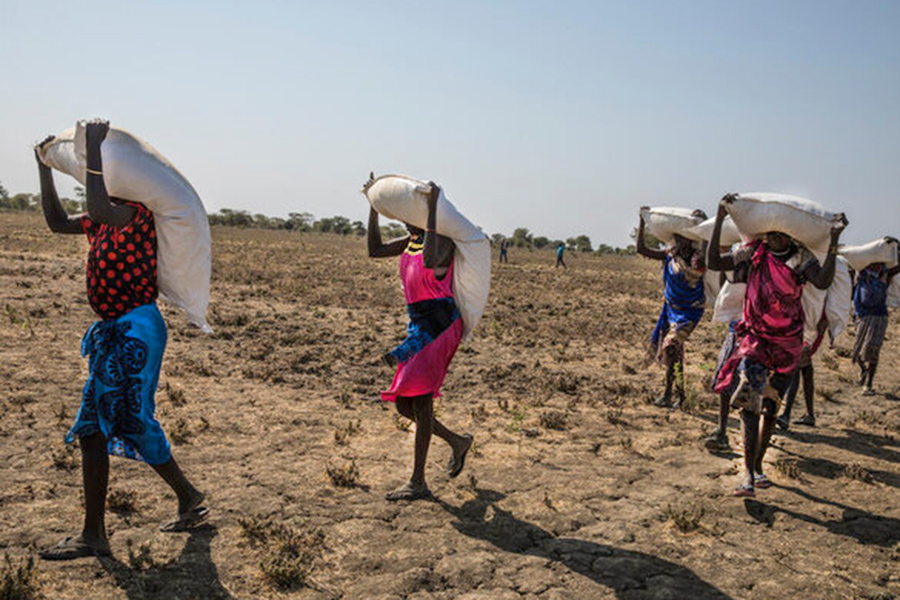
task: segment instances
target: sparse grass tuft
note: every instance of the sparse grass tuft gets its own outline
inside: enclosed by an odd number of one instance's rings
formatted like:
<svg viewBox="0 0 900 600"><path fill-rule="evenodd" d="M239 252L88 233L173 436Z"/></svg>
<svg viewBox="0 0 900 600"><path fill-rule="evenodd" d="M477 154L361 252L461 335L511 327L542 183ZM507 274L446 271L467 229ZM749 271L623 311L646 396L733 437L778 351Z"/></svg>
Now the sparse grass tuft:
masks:
<svg viewBox="0 0 900 600"><path fill-rule="evenodd" d="M165 388L169 401L176 406L183 406L186 402L184 390L179 387L176 387L166 382L166 388Z"/></svg>
<svg viewBox="0 0 900 600"><path fill-rule="evenodd" d="M682 533L689 533L700 529L700 522L705 513L705 508L701 505L694 502L679 506L667 505L663 515L666 520L670 522Z"/></svg>
<svg viewBox="0 0 900 600"><path fill-rule="evenodd" d="M52 451L51 459L53 467L60 470L69 471L75 470L78 466L78 462L76 458L76 449L74 444L66 444Z"/></svg>
<svg viewBox="0 0 900 600"><path fill-rule="evenodd" d="M359 478L360 474L354 459L348 465L340 466L334 466L326 464L326 471L331 482L337 487L351 488L356 487L359 483Z"/></svg>
<svg viewBox="0 0 900 600"><path fill-rule="evenodd" d="M355 423L351 421L347 423L347 425L343 427L337 428L334 431L334 440L336 445L347 445L349 442L349 438L360 431L361 431L361 420L357 420Z"/></svg>
<svg viewBox="0 0 900 600"><path fill-rule="evenodd" d="M775 461L774 465L777 471L789 478L798 480L802 478L802 473L796 460L792 459L779 458Z"/></svg>
<svg viewBox="0 0 900 600"><path fill-rule="evenodd" d="M7 553L4 557L4 561L0 571L0 600L38 600L46 597L41 593L37 569L34 556L30 555L19 561L13 561Z"/></svg>
<svg viewBox="0 0 900 600"><path fill-rule="evenodd" d="M866 483L872 483L874 478L870 472L858 463L852 463L844 466L840 473L841 476L849 479Z"/></svg>
<svg viewBox="0 0 900 600"><path fill-rule="evenodd" d="M137 497L135 492L126 490L115 489L110 491L107 497L107 508L112 512L122 515L131 515L138 512L137 505Z"/></svg>
<svg viewBox="0 0 900 600"><path fill-rule="evenodd" d="M563 411L555 410L551 410L540 414L540 425L546 429L561 431L567 430L568 417Z"/></svg>
<svg viewBox="0 0 900 600"><path fill-rule="evenodd" d="M188 423L184 418L179 417L170 431L170 438L175 445L182 445L188 443L191 436L192 436L192 432Z"/></svg>
<svg viewBox="0 0 900 600"><path fill-rule="evenodd" d="M239 520L243 535L248 539L253 547L262 549L263 554L259 562L259 568L263 579L270 585L282 591L296 589L306 584L313 569L315 562L322 554L324 543L324 534L319 530L310 528L299 531L287 525L258 517L248 517Z"/></svg>
<svg viewBox="0 0 900 600"><path fill-rule="evenodd" d="M127 540L128 556L128 563L131 568L136 571L147 571L158 565L152 555L152 550L150 542L143 542L136 550L131 539Z"/></svg>

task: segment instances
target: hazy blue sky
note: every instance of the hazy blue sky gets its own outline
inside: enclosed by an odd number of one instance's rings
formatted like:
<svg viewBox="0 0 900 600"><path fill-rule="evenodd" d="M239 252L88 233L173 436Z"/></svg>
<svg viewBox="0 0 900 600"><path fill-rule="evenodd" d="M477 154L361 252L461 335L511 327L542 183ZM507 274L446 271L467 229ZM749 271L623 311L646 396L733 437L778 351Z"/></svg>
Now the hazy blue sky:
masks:
<svg viewBox="0 0 900 600"><path fill-rule="evenodd" d="M61 1L1 0L0 7L0 180L12 191L38 191L30 145L84 117L103 116L146 139L173 161L198 189L209 211L231 206L274 215L300 211L364 219L368 208L358 190L368 173L398 172L438 181L464 213L488 232L509 232L517 225L559 239L586 232L594 241L625 245L641 205L683 205L711 210L726 191L780 191L806 195L848 215L852 223L845 239L860 242L900 229L900 4L893 0L729 2L721 0L598 1L310 2Z"/></svg>

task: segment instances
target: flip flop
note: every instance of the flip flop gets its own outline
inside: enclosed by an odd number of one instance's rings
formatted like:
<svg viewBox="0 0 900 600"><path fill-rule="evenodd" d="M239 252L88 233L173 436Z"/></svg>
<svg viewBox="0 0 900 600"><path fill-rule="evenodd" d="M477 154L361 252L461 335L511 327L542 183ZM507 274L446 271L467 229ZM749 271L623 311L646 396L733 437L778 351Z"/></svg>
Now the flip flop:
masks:
<svg viewBox="0 0 900 600"><path fill-rule="evenodd" d="M733 496L738 497L755 497L755 490L753 485L747 484L742 484L733 490Z"/></svg>
<svg viewBox="0 0 900 600"><path fill-rule="evenodd" d="M754 483L756 488L763 489L771 488L773 484L769 478L764 474L759 474L754 477Z"/></svg>
<svg viewBox="0 0 900 600"><path fill-rule="evenodd" d="M44 560L59 561L71 560L86 557L106 557L111 556L111 552L109 548L96 548L87 544L84 540L79 537L66 537L55 545L39 552L39 556Z"/></svg>
<svg viewBox="0 0 900 600"><path fill-rule="evenodd" d="M424 486L420 488L412 486L409 482L399 488L385 495L385 500L393 502L402 500L407 501L413 501L423 499L428 499L432 497L431 491L426 487Z"/></svg>
<svg viewBox="0 0 900 600"><path fill-rule="evenodd" d="M450 459L447 467L448 475L450 479L456 478L460 474L464 467L466 458L474 440L473 436L470 434L466 434L462 436L467 439L469 442L467 446L460 456L458 462L455 456Z"/></svg>
<svg viewBox="0 0 900 600"><path fill-rule="evenodd" d="M210 510L206 507L201 506L193 509L179 516L177 520L166 523L160 526L160 532L173 533L184 532L192 530L205 523L209 515Z"/></svg>

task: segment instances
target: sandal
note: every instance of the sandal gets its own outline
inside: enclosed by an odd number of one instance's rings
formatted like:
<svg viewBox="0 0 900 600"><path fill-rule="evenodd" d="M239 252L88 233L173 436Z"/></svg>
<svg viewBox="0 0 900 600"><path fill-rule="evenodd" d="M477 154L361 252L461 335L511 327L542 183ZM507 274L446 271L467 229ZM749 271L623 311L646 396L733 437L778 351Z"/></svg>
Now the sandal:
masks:
<svg viewBox="0 0 900 600"><path fill-rule="evenodd" d="M816 420L814 416L808 414L794 421L795 424L807 426L812 427L816 427Z"/></svg>
<svg viewBox="0 0 900 600"><path fill-rule="evenodd" d="M53 546L39 552L39 556L45 560L66 561L86 557L106 557L111 556L111 552L108 546L102 547L95 547L88 544L81 536L65 538Z"/></svg>
<svg viewBox="0 0 900 600"><path fill-rule="evenodd" d="M772 487L773 485L772 481L764 474L754 475L754 483L756 488L762 489L766 489Z"/></svg>
<svg viewBox="0 0 900 600"><path fill-rule="evenodd" d="M733 490L733 496L738 497L755 497L755 490L753 484L742 484Z"/></svg>
<svg viewBox="0 0 900 600"><path fill-rule="evenodd" d="M160 531L167 533L176 533L190 531L205 523L209 515L210 511L207 507L200 506L180 515L178 519L164 524L160 526Z"/></svg>
<svg viewBox="0 0 900 600"><path fill-rule="evenodd" d="M399 488L385 495L385 500L393 502L402 500L409 501L413 501L423 499L428 499L433 496L427 486L415 486L411 483L407 483Z"/></svg>
<svg viewBox="0 0 900 600"><path fill-rule="evenodd" d="M456 478L464 468L466 457L473 443L474 437L470 434L466 434L462 436L469 441L468 443L463 451L458 458L455 456L451 457L447 467L448 475L451 479Z"/></svg>

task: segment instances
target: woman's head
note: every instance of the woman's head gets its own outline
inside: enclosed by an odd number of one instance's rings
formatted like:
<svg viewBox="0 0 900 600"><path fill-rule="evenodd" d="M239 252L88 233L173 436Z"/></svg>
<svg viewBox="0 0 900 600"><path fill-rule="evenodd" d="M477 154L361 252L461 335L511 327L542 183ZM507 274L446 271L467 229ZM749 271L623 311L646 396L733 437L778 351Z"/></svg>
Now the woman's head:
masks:
<svg viewBox="0 0 900 600"><path fill-rule="evenodd" d="M423 234L424 230L408 223L404 223L409 233L413 236L417 236Z"/></svg>
<svg viewBox="0 0 900 600"><path fill-rule="evenodd" d="M764 241L771 251L780 253L786 251L791 247L792 241L791 237L782 232L772 231L765 235Z"/></svg>

